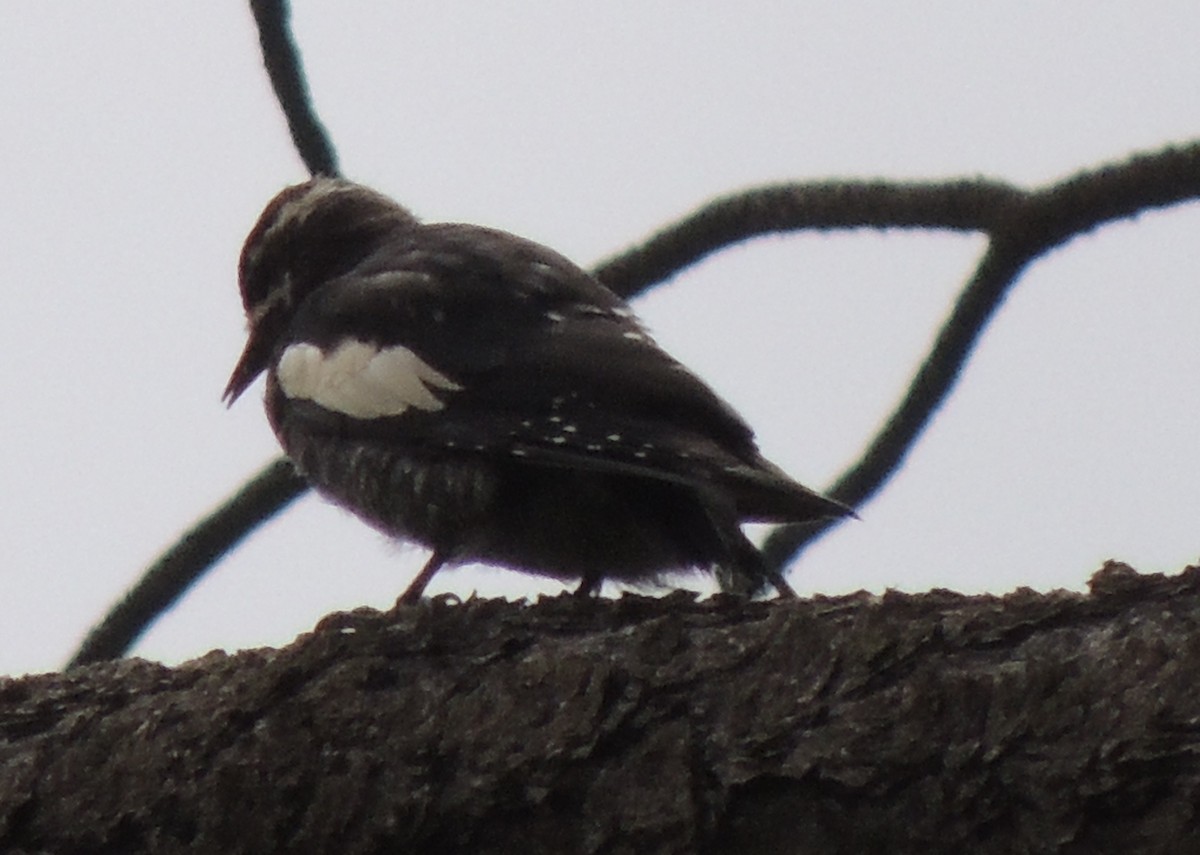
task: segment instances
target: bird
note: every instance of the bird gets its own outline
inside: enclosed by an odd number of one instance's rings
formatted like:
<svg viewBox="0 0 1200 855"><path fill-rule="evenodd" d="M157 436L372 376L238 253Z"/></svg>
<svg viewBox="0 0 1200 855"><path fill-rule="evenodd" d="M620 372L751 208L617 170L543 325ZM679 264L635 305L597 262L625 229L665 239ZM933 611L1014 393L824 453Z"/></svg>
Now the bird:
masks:
<svg viewBox="0 0 1200 855"><path fill-rule="evenodd" d="M700 571L736 581L745 594L773 587L781 598L796 595L780 573L767 565L740 527L745 522L803 522L852 514L851 509L798 483L761 455L748 424L706 384L660 348L626 302L581 267L545 246L500 230L462 223L424 223L392 198L344 177L320 176L283 189L270 201L244 241L237 274L249 335L222 397L230 407L261 373L266 375L264 401L268 423L297 470L321 494L385 534L429 549L429 559L398 600L413 605L441 568L473 561L572 583L580 595L595 595L605 580L645 587L674 572Z"/></svg>

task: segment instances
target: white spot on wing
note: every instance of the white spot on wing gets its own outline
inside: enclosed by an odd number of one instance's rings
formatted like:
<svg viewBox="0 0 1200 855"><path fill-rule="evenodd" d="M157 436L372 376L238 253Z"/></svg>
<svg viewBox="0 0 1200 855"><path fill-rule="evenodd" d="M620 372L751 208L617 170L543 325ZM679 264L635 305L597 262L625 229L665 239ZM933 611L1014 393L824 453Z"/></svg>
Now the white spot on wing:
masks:
<svg viewBox="0 0 1200 855"><path fill-rule="evenodd" d="M429 365L409 349L399 346L381 348L352 338L328 353L309 343L294 344L285 349L276 370L280 388L288 398L310 400L327 409L357 418L367 419L399 415L412 408L428 411L441 410L446 404L434 394L434 390L454 391L463 388Z"/></svg>

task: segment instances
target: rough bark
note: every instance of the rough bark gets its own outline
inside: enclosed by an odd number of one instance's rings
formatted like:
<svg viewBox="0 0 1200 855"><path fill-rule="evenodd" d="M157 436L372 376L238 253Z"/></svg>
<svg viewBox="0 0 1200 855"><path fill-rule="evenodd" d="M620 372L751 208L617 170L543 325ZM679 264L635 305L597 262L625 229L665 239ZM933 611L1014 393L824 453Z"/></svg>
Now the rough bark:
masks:
<svg viewBox="0 0 1200 855"><path fill-rule="evenodd" d="M133 659L0 683L0 851L65 853L698 852L1200 852L1200 690L1200 566L1166 579L1110 564L1094 578L1090 594L1020 591L1001 598L939 592L744 604L728 598L696 602L687 594L597 602L560 597L529 604L438 600L385 613L365 610L331 616L286 649L211 654L176 668Z"/></svg>

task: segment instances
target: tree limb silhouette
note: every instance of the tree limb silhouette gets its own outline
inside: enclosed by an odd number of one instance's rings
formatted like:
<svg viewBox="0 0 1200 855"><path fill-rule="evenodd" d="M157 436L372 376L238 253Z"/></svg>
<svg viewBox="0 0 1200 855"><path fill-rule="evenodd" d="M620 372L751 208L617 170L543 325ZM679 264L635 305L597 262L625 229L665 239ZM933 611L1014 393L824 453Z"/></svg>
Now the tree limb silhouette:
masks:
<svg viewBox="0 0 1200 855"><path fill-rule="evenodd" d="M307 490L309 485L297 474L289 459L279 458L267 465L215 511L196 524L149 567L137 583L88 634L68 664L68 668L122 656L157 617L165 612L222 556L239 543L252 531Z"/></svg>
<svg viewBox="0 0 1200 855"><path fill-rule="evenodd" d="M336 151L313 106L299 54L290 30L290 4L285 0L249 0L258 30L264 64L288 124L293 142L310 175L339 175Z"/></svg>
<svg viewBox="0 0 1200 855"><path fill-rule="evenodd" d="M1193 684L1200 662L1200 567L1166 579L1112 563L1092 579L1090 594L1020 591L1001 598L940 592L753 602L721 596L698 603L689 593L599 601L562 596L533 604L440 598L382 613L367 609L332 615L287 648L207 656L173 669L137 659L0 682L0 852L251 853L523 852L786 853L1059 853L1200 851L1200 695Z"/></svg>
<svg viewBox="0 0 1200 855"><path fill-rule="evenodd" d="M856 464L840 476L827 494L849 506L860 507L888 482L953 389L981 334L1025 268L1040 256L1063 243L1113 220L1134 216L1146 210L1200 198L1200 142L1137 155L1124 162L1081 173L1039 191L994 193L995 207L979 217L992 219L988 249L897 407ZM762 550L769 565L777 569L795 559L803 549L839 521L779 526L768 537Z"/></svg>

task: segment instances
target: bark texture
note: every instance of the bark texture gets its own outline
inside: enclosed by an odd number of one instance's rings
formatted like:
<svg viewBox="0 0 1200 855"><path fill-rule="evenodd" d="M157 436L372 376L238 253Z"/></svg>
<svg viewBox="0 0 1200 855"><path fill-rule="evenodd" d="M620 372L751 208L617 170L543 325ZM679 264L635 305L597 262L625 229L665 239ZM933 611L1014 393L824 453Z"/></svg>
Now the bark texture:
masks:
<svg viewBox="0 0 1200 855"><path fill-rule="evenodd" d="M746 604L726 597L697 603L688 594L596 602L560 596L530 604L437 600L384 613L367 610L333 615L285 649L211 654L176 668L133 659L0 683L0 853L325 853L444 852L503 853L1200 852L1200 567L1167 579L1111 563L1094 578L1090 594L1017 592L1002 598L940 591Z"/></svg>

